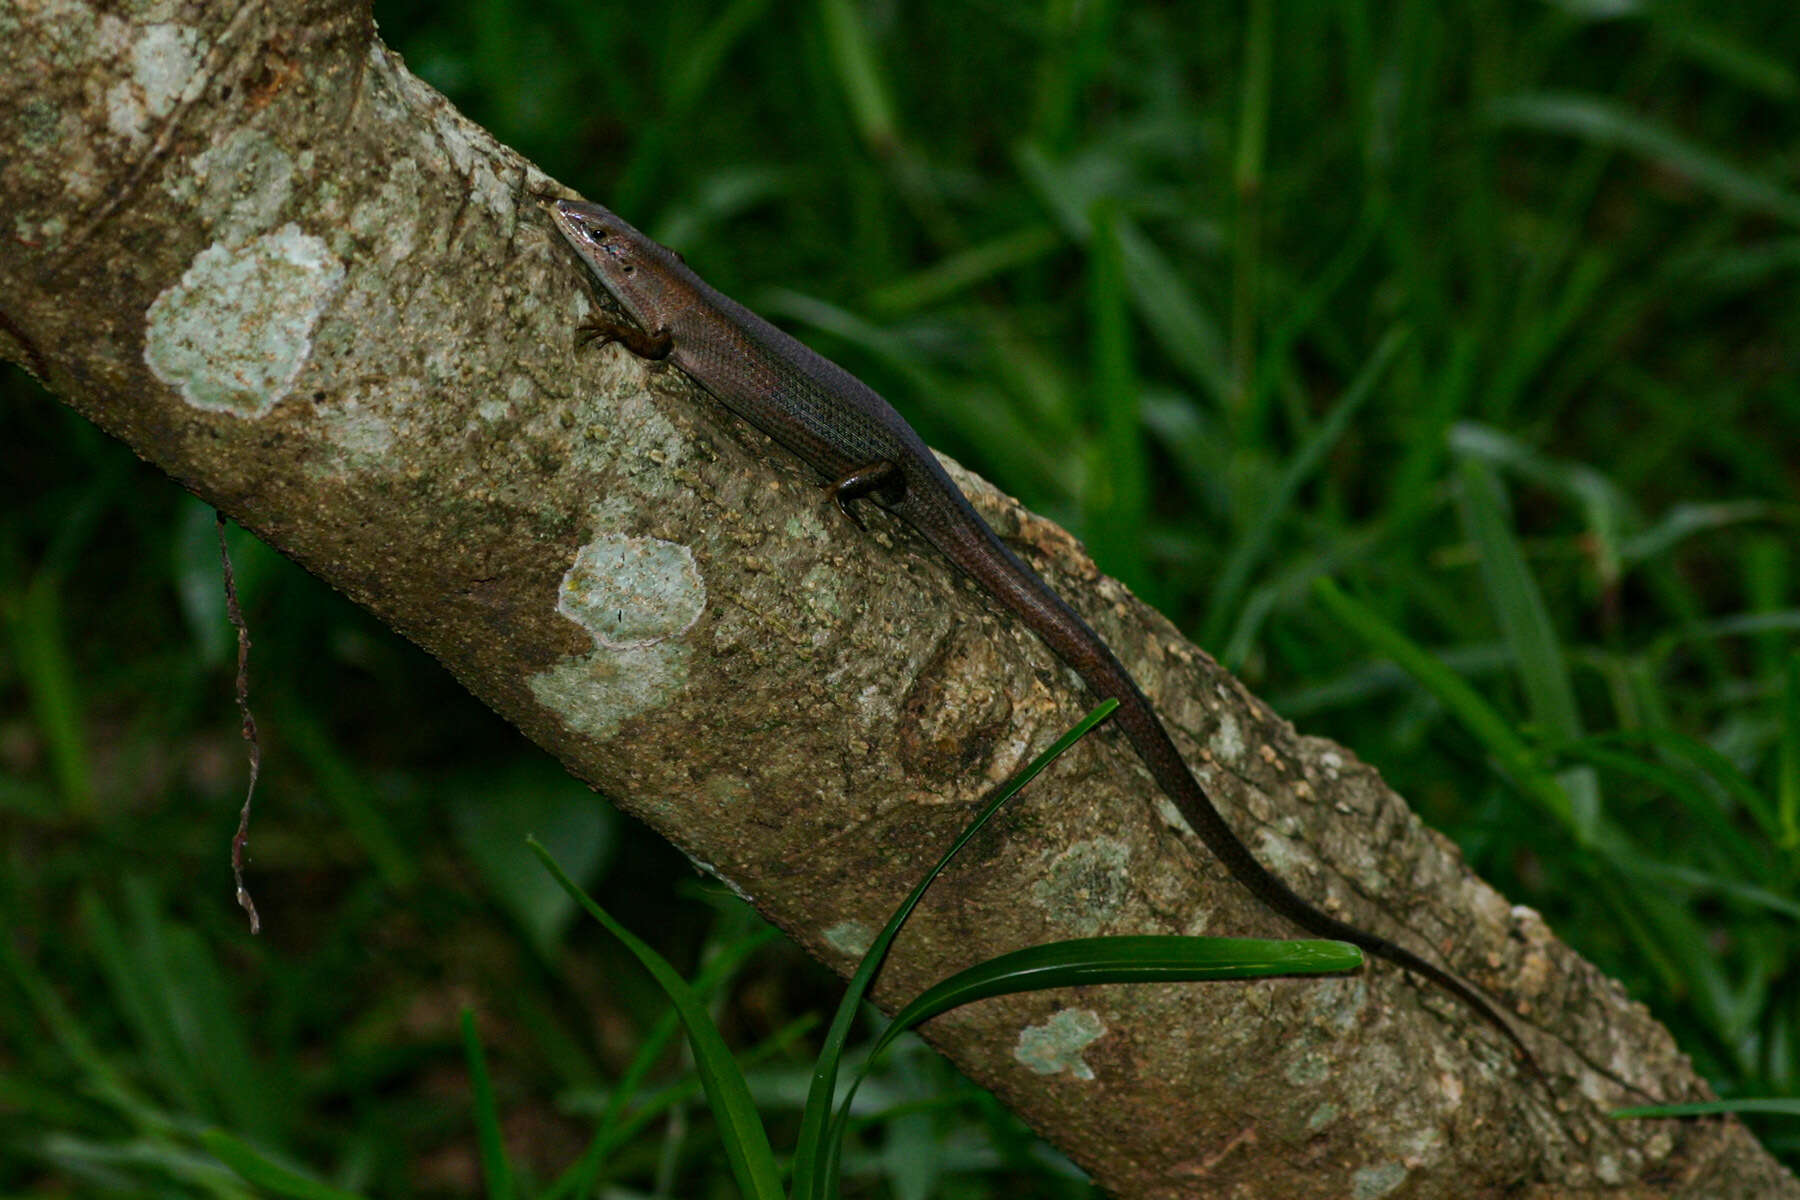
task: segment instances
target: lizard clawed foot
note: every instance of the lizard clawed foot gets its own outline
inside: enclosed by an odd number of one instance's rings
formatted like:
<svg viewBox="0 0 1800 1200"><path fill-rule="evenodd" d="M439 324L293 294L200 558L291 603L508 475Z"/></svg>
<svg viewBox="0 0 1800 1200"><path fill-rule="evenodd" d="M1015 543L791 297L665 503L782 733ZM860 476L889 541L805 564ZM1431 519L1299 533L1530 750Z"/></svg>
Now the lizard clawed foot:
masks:
<svg viewBox="0 0 1800 1200"><path fill-rule="evenodd" d="M840 478L825 485L825 490L843 514L860 530L866 531L866 526L851 506L851 502L864 498L877 491L890 486L900 477L898 467L891 461L881 460L852 470Z"/></svg>
<svg viewBox="0 0 1800 1200"><path fill-rule="evenodd" d="M581 345L602 347L616 341L637 357L660 361L667 357L672 348L672 339L667 330L647 331L636 326L602 316L589 321L578 327L577 336Z"/></svg>

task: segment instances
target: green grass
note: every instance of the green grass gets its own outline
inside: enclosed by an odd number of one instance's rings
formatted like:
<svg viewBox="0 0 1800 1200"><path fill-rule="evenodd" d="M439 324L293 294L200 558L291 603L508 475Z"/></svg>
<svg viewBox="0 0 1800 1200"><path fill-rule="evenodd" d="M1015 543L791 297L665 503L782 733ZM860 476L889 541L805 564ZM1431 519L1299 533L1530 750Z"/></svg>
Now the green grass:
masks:
<svg viewBox="0 0 1800 1200"><path fill-rule="evenodd" d="M1373 763L1490 878L1648 1002L1723 1095L1792 1099L1800 1089L1800 266L1800 24L1787 5L1667 3L1606 20L1580 5L1127 5L670 0L649 8L555 0L545 5L379 5L382 34L465 111L550 171L676 246L714 283L791 327L881 389L937 444L1060 522L1307 731L1337 737ZM728 956L707 987L764 1115L796 1123L809 1055L800 1032L834 987L648 835L604 811L414 651L246 537L232 540L256 647L253 687L266 744L250 878L268 933L252 943L232 902L227 853L244 774L209 514L9 371L0 402L7 502L0 518L0 1108L0 1193L250 1195L202 1139L215 1125L320 1183L372 1195L483 1194L481 1136L457 1014L474 1009L516 1194L529 1195L575 1163L612 1098L642 1090L605 1169L621 1186L693 1197L729 1194L710 1124L676 1053L638 1057L643 1038L668 1037L662 1000L518 858L492 853L494 813L521 809L601 902L683 968ZM846 1165L854 1195L1088 1195L1085 1185L977 1092L915 1046L865 1084ZM1756 1129L1800 1165L1797 1126L1774 1105Z"/></svg>

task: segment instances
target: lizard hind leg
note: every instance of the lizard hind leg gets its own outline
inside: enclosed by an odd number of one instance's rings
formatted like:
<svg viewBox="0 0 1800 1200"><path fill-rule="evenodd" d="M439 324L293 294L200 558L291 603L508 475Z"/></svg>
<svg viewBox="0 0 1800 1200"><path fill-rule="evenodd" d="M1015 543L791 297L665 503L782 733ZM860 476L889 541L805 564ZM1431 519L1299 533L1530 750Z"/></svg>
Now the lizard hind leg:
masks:
<svg viewBox="0 0 1800 1200"><path fill-rule="evenodd" d="M825 485L825 492L836 504L840 512L860 529L866 529L861 519L851 506L853 502L890 487L901 477L899 469L892 461L881 460L854 469Z"/></svg>

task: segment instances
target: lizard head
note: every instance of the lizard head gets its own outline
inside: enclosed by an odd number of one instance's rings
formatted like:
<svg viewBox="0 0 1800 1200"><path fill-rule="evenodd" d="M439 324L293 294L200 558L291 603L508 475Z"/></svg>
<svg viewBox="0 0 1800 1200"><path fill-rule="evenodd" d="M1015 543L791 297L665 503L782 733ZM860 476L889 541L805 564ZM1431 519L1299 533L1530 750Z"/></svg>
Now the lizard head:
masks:
<svg viewBox="0 0 1800 1200"><path fill-rule="evenodd" d="M549 204L549 213L556 227L603 286L646 330L664 327L668 314L663 311L672 299L669 283L671 277L679 279L687 270L679 255L655 242L600 204L559 199Z"/></svg>

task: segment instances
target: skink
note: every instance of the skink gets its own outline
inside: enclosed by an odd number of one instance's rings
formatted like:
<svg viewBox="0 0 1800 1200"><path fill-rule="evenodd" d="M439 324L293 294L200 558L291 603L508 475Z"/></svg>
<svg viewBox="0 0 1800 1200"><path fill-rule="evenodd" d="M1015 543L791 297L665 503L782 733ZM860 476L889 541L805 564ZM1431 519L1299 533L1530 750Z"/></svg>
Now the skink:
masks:
<svg viewBox="0 0 1800 1200"><path fill-rule="evenodd" d="M1171 801L1233 876L1272 909L1314 935L1346 942L1396 964L1451 993L1504 1035L1539 1079L1545 1078L1527 1047L1497 1010L1469 985L1402 946L1318 911L1258 861L1222 817L1187 766L1149 701L1101 637L996 534L965 498L919 435L885 400L856 377L707 284L675 254L598 204L554 199L548 209L556 228L635 324L603 316L584 327L592 341L617 341L638 356L670 361L726 407L820 472L840 509L860 525L851 504L869 498L913 527L945 557L1014 613L1085 681L1095 695L1120 701L1114 718Z"/></svg>

